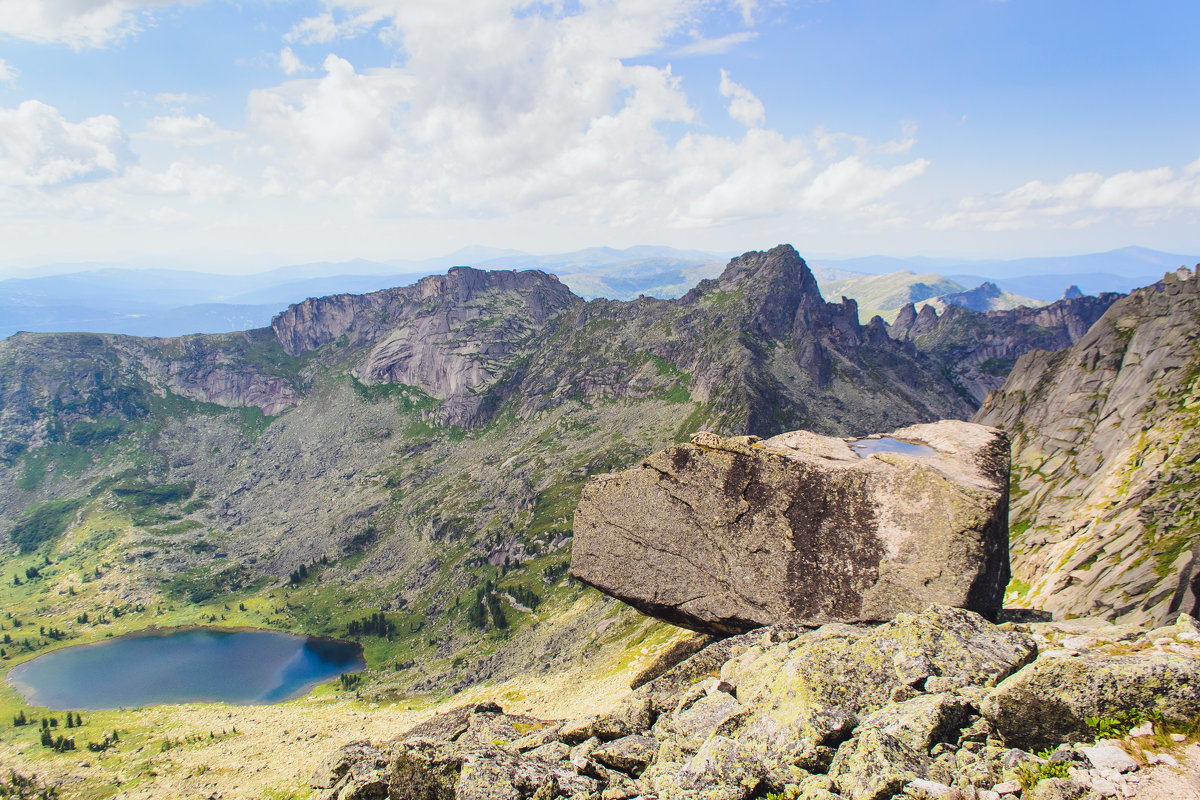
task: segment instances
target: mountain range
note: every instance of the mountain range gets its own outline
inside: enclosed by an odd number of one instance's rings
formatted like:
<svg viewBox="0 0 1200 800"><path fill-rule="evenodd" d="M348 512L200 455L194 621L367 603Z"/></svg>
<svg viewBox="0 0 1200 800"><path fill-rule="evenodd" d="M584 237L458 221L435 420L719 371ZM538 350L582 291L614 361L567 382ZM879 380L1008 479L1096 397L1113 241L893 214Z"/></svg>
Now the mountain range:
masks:
<svg viewBox="0 0 1200 800"><path fill-rule="evenodd" d="M422 666L403 675L427 688L515 669L533 653L553 664L588 627L584 618L564 632L518 613L503 634L525 643L481 657L476 626L466 617L467 595L486 582L507 597L571 603L584 595L563 576L571 537L570 514L586 476L628 466L697 430L765 435L798 428L836 435L862 435L938 418L968 418L1026 349L1072 344L1116 297L1062 300L1047 309L980 313L965 309L912 311L890 328L879 319L862 325L856 302L826 303L810 270L791 246L742 255L677 299L583 300L546 272L455 268L402 288L308 299L274 316L270 328L154 340L117 334L21 333L0 342L0 524L11 532L5 568L49 558L60 573L115 564L104 584L89 583L76 595L38 599L52 620L67 624L87 608L185 601L201 607L231 595L256 598L305 566L315 598L241 616L243 622L338 634L365 608L396 612L405 635L387 653Z"/></svg>
<svg viewBox="0 0 1200 800"><path fill-rule="evenodd" d="M585 299L633 300L642 295L667 299L681 296L703 279L717 277L727 258L717 253L638 245L627 249L597 248L540 256L510 250L470 247L445 256L422 260L319 262L281 267L263 272L235 275L147 266L129 267L111 264L58 264L21 272L21 276L0 280L0 337L22 330L41 332L81 331L156 336L227 332L267 326L273 316L288 305L308 298L344 293L367 293L405 284L456 265L493 269L536 269L555 274L575 293ZM1128 290L1154 282L1165 272L1198 259L1135 247L1105 253L1070 257L974 262L945 259L875 257L817 262L810 266L825 296L835 299L844 295L858 302L864 322L877 313L890 322L905 303L927 301L940 310L953 303L983 311L1056 301L1072 284L1087 293ZM996 289L966 295L989 281Z"/></svg>
<svg viewBox="0 0 1200 800"><path fill-rule="evenodd" d="M90 641L146 627L206 623L351 637L363 643L369 668L341 688L368 707L445 699L490 686L516 701L533 681L544 688L583 674L604 683L640 654L701 647L569 577L574 509L589 478L640 464L699 430L765 436L797 428L847 438L933 420L970 418L1003 429L1012 441L1011 523L1013 574L1005 604L1064 618L1096 614L1125 623L1156 624L1197 609L1200 537L1195 525L1199 278L1182 268L1130 293L1075 293L1041 306L983 310L911 299L914 274L898 279L900 305L892 322L865 316L854 298L828 303L818 282L862 279L809 267L792 246L738 256L677 298L585 299L546 271L457 267L396 287L304 299L273 315L268 327L155 339L112 333L17 333L0 342L0 533L4 643L23 659L65 641ZM139 775L161 773L164 758L136 765ZM320 713L316 700L290 719Z"/></svg>

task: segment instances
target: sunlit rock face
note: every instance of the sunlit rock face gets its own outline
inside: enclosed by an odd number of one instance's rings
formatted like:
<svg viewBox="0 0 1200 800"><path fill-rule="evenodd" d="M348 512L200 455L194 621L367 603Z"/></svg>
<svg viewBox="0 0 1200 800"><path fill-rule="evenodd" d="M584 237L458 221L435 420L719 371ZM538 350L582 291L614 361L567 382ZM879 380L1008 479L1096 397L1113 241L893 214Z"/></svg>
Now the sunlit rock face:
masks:
<svg viewBox="0 0 1200 800"><path fill-rule="evenodd" d="M995 619L1008 578L1007 522L1009 445L1006 436L996 429L955 420L895 430L873 454L841 439L796 430L764 441L751 437L726 438L704 433L653 456L632 470L596 478L585 489L575 517L572 575L650 614L682 626L709 633L734 633L765 625L881 621L935 602L974 610Z"/></svg>

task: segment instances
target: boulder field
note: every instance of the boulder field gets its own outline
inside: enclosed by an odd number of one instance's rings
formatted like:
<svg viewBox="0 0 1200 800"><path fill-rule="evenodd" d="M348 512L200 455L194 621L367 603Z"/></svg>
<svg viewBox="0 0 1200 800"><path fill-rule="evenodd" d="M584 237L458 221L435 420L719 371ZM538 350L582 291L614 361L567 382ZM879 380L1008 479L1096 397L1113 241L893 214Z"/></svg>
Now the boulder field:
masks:
<svg viewBox="0 0 1200 800"><path fill-rule="evenodd" d="M1200 630L1190 616L1155 631L1083 621L995 625L969 610L933 606L877 626L831 623L812 630L771 626L714 642L626 696L606 713L574 720L549 721L505 713L494 703L466 706L434 717L389 743L354 742L331 754L311 778L317 796L333 800L551 800L558 798L609 800L745 800L774 797L808 800L911 798L1022 798L1198 797L1200 788L1194 768L1200 754L1191 737L1200 709Z"/></svg>
<svg viewBox="0 0 1200 800"><path fill-rule="evenodd" d="M880 622L934 603L968 608L995 620L1009 579L1007 531L1009 439L995 428L949 420L909 427L854 442L797 430L768 439L695 434L689 442L655 454L634 469L593 478L584 490L575 515L571 575L651 615L700 632L728 635L771 624L816 626L829 622ZM899 449L860 454L856 447L890 444Z"/></svg>

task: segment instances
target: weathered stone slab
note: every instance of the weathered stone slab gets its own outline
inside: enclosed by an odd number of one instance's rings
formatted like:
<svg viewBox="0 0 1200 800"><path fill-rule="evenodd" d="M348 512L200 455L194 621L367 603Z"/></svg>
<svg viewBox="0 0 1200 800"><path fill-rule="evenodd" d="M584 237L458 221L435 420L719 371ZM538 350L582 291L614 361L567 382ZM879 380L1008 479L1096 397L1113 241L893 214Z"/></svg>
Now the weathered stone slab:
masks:
<svg viewBox="0 0 1200 800"><path fill-rule="evenodd" d="M944 421L897 430L886 437L924 446L919 454L881 451L861 458L846 440L797 431L762 441L754 437L723 438L707 432L649 458L638 468L593 479L585 488L575 516L571 575L655 617L705 633L729 634L771 624L794 625L882 621L935 603L969 609L995 620L1009 576L1007 527L1009 443L998 429L957 421Z"/></svg>

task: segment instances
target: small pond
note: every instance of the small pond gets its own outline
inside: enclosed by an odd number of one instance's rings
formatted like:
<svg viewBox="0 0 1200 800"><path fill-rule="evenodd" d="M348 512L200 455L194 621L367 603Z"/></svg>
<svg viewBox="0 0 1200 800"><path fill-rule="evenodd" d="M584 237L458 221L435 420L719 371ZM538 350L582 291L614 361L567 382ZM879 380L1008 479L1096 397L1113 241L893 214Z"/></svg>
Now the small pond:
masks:
<svg viewBox="0 0 1200 800"><path fill-rule="evenodd" d="M361 647L355 643L268 631L252 631L204 628L149 630L96 643L63 648L12 668L7 680L32 704L57 709L97 710L185 702L224 702L234 704L263 704L279 702L301 696L318 683L365 667Z"/></svg>
<svg viewBox="0 0 1200 800"><path fill-rule="evenodd" d="M881 438L861 439L850 443L851 449L862 458L874 453L891 452L917 456L929 456L936 455L936 451L927 445L900 440L889 437L879 437Z"/></svg>

